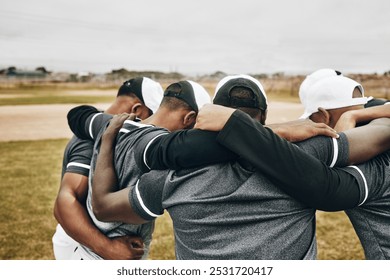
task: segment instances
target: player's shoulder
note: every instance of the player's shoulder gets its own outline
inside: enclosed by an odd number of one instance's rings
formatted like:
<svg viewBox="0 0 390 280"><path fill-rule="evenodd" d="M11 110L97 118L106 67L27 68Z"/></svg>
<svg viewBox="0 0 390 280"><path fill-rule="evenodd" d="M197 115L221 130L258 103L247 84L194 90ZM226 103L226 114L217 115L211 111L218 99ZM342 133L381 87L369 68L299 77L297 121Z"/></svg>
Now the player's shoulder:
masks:
<svg viewBox="0 0 390 280"><path fill-rule="evenodd" d="M119 142L123 141L125 139L129 140L132 139L138 141L137 139L142 139L149 140L155 136L168 133L170 132L166 129L161 127L157 127L153 125L145 124L138 122L126 120L119 132L118 137L120 139Z"/></svg>
<svg viewBox="0 0 390 280"><path fill-rule="evenodd" d="M120 132L124 133L129 132L143 133L147 133L151 131L167 131L167 129L161 127L157 127L153 125L140 122L141 121L126 120L123 124L122 128L121 128Z"/></svg>
<svg viewBox="0 0 390 280"><path fill-rule="evenodd" d="M93 146L93 141L89 140L87 140L81 139L74 135L73 136L68 142L67 146L71 147L72 146Z"/></svg>
<svg viewBox="0 0 390 280"><path fill-rule="evenodd" d="M85 140L81 139L74 135L68 142L66 147L65 150L66 153L71 153L78 150L92 150L93 148L94 143L93 142L89 140Z"/></svg>

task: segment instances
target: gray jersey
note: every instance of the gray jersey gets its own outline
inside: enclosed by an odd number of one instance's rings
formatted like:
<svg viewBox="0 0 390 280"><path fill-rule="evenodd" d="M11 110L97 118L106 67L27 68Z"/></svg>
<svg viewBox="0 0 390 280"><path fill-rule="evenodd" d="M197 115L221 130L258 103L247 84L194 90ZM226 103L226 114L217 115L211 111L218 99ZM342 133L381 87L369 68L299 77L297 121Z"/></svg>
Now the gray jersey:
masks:
<svg viewBox="0 0 390 280"><path fill-rule="evenodd" d="M92 157L93 146L93 142L88 140L82 140L74 136L73 136L68 143L64 151L62 168L61 179L66 172L72 173L76 173L85 176L89 175L91 156Z"/></svg>
<svg viewBox="0 0 390 280"><path fill-rule="evenodd" d="M97 219L93 212L92 203L92 178L93 178L102 135L111 116L103 114L96 114L89 119L86 124L89 130L91 136L95 141L91 163L91 168L90 172L88 194L86 203L88 212L96 226L108 237L115 237L129 235L136 235L142 237L145 247L145 251L143 259L147 258L154 228L154 221L141 225L136 225L117 222L103 222ZM115 153L116 158L115 161L119 165L115 167L121 171L118 173L119 185L120 188L125 188L132 182L136 181L142 173L140 171L134 163L131 143L132 145L131 136L124 133L120 133L117 147ZM82 247L86 252L96 258L100 258L86 247ZM118 149L122 149L125 154L122 156ZM118 162L122 160L125 162Z"/></svg>
<svg viewBox="0 0 390 280"><path fill-rule="evenodd" d="M346 211L361 242L367 259L390 259L390 170L390 152L387 152L366 163L355 166L350 172L356 172L361 174L360 179L368 190L368 194L364 203L359 207Z"/></svg>
<svg viewBox="0 0 390 280"><path fill-rule="evenodd" d="M212 165L197 169L174 171L153 171L143 176L134 189L130 192L129 198L136 212L145 219L152 219L163 213L163 209L167 209L173 221L176 247L176 258L182 259L316 259L315 220L315 209L309 208L289 196L278 188L275 183L259 172L256 172L244 162L231 162L227 164ZM314 154L329 165L346 161L348 144L344 136L338 141L323 137L318 137L302 144L302 148Z"/></svg>

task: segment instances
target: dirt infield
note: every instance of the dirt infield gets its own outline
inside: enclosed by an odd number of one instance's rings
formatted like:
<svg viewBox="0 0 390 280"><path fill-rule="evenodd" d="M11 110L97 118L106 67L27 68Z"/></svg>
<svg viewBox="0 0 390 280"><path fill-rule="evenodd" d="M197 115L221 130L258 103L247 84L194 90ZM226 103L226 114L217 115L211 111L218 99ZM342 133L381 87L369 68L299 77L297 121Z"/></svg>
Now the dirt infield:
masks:
<svg viewBox="0 0 390 280"><path fill-rule="evenodd" d="M64 105L34 105L12 106L0 106L0 141L36 140L44 139L48 139L71 138L72 133L68 127L66 116L68 111L77 105L73 104L66 104ZM107 104L94 104L98 107L104 109L109 106Z"/></svg>
<svg viewBox="0 0 390 280"><path fill-rule="evenodd" d="M0 106L0 141L36 140L45 139L71 138L72 133L68 127L66 117L68 111L77 105L73 104L66 104L64 105L37 105L15 106ZM269 105L267 123L276 123L296 119L302 114L303 110L302 105L296 103L278 102L270 102ZM94 104L94 106L103 109L107 108L110 104Z"/></svg>

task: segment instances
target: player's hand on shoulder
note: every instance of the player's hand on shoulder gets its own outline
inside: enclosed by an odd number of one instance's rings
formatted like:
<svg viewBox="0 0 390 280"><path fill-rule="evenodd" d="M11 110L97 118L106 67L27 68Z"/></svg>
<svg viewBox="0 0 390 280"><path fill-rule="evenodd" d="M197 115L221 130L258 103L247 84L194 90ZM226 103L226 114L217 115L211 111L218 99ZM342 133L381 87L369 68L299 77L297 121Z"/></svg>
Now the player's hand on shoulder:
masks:
<svg viewBox="0 0 390 280"><path fill-rule="evenodd" d="M230 108L218 105L210 104L205 104L199 111L196 122L194 128L203 130L218 131L222 130L224 126L232 114L234 113L235 109Z"/></svg>
<svg viewBox="0 0 390 280"><path fill-rule="evenodd" d="M103 135L103 136L107 137L108 136L116 136L126 120L133 120L137 117L136 116L135 114L121 113L123 114L114 115L109 124Z"/></svg>
<svg viewBox="0 0 390 280"><path fill-rule="evenodd" d="M323 123L316 123L307 118L303 120L296 120L284 123L269 126L273 131L281 137L291 142L299 142L308 139L312 137L321 135L336 138L338 138L338 135L336 131L327 125Z"/></svg>

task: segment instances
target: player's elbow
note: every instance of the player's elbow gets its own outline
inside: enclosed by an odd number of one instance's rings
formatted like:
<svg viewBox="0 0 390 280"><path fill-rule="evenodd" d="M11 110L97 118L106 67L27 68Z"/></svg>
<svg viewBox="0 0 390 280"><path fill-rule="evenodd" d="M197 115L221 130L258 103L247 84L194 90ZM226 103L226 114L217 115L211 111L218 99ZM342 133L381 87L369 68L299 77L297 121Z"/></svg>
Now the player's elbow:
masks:
<svg viewBox="0 0 390 280"><path fill-rule="evenodd" d="M333 203L331 203L322 199L315 201L309 206L317 210L329 212L333 212L345 210L345 205L341 205Z"/></svg>
<svg viewBox="0 0 390 280"><path fill-rule="evenodd" d="M94 214L97 219L103 222L108 222L107 210L104 203L98 202L96 200L92 200L92 209Z"/></svg>
<svg viewBox="0 0 390 280"><path fill-rule="evenodd" d="M350 196L345 193L341 193L336 191L334 192L324 192L320 195L317 196L310 201L307 205L315 209L328 212L332 212L341 211L353 208L357 206L359 202L359 196L355 193L350 192Z"/></svg>
<svg viewBox="0 0 390 280"><path fill-rule="evenodd" d="M105 221L104 209L102 209L102 207L97 206L93 205L92 208L93 208L93 212L96 218L101 221Z"/></svg>
<svg viewBox="0 0 390 280"><path fill-rule="evenodd" d="M56 199L53 210L53 214L55 218L57 221L58 222L60 222L60 217L58 203Z"/></svg>
<svg viewBox="0 0 390 280"><path fill-rule="evenodd" d="M61 224L63 220L66 215L66 210L68 206L66 203L67 202L66 197L63 192L60 191L55 201L53 209L53 214L58 223L60 223Z"/></svg>

